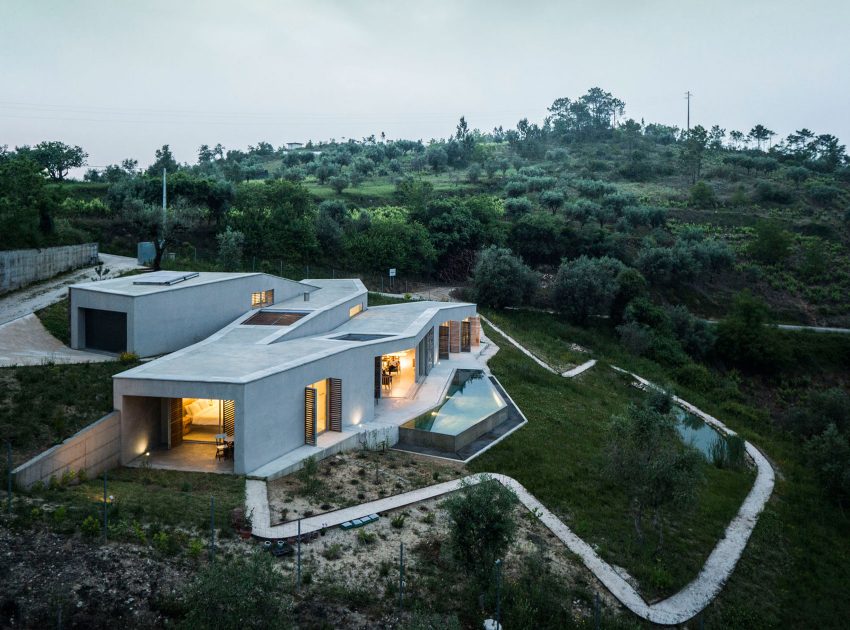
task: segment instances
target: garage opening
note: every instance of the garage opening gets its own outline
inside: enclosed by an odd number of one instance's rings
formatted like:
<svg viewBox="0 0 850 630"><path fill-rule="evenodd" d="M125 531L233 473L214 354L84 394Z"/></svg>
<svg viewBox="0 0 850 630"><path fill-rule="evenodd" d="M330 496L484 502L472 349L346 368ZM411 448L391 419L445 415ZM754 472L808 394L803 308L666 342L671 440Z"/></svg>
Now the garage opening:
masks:
<svg viewBox="0 0 850 630"><path fill-rule="evenodd" d="M85 345L87 349L99 350L118 354L127 350L127 314L123 312L85 308L81 310L83 315L85 331Z"/></svg>

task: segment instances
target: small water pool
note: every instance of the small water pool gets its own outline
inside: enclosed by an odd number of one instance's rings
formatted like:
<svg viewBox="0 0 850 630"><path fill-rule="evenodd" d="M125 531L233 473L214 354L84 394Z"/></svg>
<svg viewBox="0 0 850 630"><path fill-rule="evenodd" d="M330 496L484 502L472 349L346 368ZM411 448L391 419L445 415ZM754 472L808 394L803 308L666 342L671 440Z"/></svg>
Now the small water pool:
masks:
<svg viewBox="0 0 850 630"><path fill-rule="evenodd" d="M508 408L506 403L491 381L482 370L456 370L443 403L434 409L405 423L400 426L399 442L407 444L432 447L448 451L455 452L489 431L507 418Z"/></svg>
<svg viewBox="0 0 850 630"><path fill-rule="evenodd" d="M700 418L677 406L673 406L673 411L676 421L676 429L682 441L695 447L707 460L711 461L712 457L711 452L712 445L720 438L720 434Z"/></svg>

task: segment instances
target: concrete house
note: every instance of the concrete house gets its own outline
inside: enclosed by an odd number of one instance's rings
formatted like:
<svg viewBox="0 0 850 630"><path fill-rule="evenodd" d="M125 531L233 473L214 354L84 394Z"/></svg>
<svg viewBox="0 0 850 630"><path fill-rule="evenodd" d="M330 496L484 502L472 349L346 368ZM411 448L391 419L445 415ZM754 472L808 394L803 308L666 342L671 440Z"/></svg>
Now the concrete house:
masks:
<svg viewBox="0 0 850 630"><path fill-rule="evenodd" d="M480 325L474 304L421 301L369 308L366 287L357 279L291 281L263 274L228 274L163 272L73 287L72 320L77 347L91 347L92 334L102 350L115 352L122 348L144 355L171 353L114 376L114 406L120 415L120 463L129 464L151 452L212 461L211 450L226 442L233 472L260 475L270 467L282 469L288 455L300 449L346 443L350 448L364 427L374 426L378 404L391 411L393 400L413 401L431 371L479 345ZM111 338L96 328L105 324Z"/></svg>

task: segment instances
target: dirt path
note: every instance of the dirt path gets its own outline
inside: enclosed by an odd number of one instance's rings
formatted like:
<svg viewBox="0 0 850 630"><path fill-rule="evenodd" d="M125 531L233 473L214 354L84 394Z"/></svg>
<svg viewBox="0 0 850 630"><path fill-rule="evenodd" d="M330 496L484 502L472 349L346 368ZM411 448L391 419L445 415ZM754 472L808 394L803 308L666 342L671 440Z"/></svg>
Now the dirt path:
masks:
<svg viewBox="0 0 850 630"><path fill-rule="evenodd" d="M29 314L46 307L64 298L67 293L67 287L72 284L91 281L94 274L91 268L82 268L38 283L13 292L0 298L0 324L6 323ZM135 258L100 253L99 257L110 272L108 277L112 278L126 271L140 268Z"/></svg>
<svg viewBox="0 0 850 630"><path fill-rule="evenodd" d="M70 349L49 333L35 314L31 313L0 325L0 367L27 365L41 365L45 363L77 363L111 361L115 358L110 356Z"/></svg>

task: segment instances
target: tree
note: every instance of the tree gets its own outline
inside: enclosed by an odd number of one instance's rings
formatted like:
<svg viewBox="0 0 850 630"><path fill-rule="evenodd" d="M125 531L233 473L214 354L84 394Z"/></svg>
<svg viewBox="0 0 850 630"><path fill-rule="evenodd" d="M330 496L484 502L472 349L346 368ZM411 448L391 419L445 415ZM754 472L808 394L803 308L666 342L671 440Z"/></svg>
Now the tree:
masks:
<svg viewBox="0 0 850 630"><path fill-rule="evenodd" d="M720 125L713 125L708 133L708 146L711 151L717 152L723 149L723 141L726 135L726 130L718 126Z"/></svg>
<svg viewBox="0 0 850 630"><path fill-rule="evenodd" d="M618 260L608 257L591 258L584 255L574 260L564 260L559 268L553 284L553 299L556 309L574 322L583 323L593 316L609 316L619 288L617 277L626 266Z"/></svg>
<svg viewBox="0 0 850 630"><path fill-rule="evenodd" d="M764 220L756 224L755 231L755 239L748 244L748 253L760 262L770 265L777 264L786 259L790 253L791 235L787 232L776 222Z"/></svg>
<svg viewBox="0 0 850 630"><path fill-rule="evenodd" d="M545 264L557 265L566 252L565 241L567 226L563 218L543 213L525 214L510 227L509 240L515 250L527 264L534 266Z"/></svg>
<svg viewBox="0 0 850 630"><path fill-rule="evenodd" d="M444 170L448 163L449 159L446 151L442 146L434 144L428 147L426 154L426 158L427 164L431 167L434 172L440 172Z"/></svg>
<svg viewBox="0 0 850 630"><path fill-rule="evenodd" d="M58 141L45 141L35 146L31 153L31 157L46 170L52 181L63 181L71 168L77 168L85 165L88 155L80 146L71 146Z"/></svg>
<svg viewBox="0 0 850 630"><path fill-rule="evenodd" d="M438 255L429 237L428 230L418 221L412 220L407 210L403 208L388 206L361 211L352 233L347 235L345 241L345 252L352 265L356 268L385 273L388 268L396 268L399 274L429 274Z"/></svg>
<svg viewBox="0 0 850 630"><path fill-rule="evenodd" d="M553 214L564 204L564 196L563 192L555 190L549 190L544 192L540 196L540 200L542 204L548 208L551 212Z"/></svg>
<svg viewBox="0 0 850 630"><path fill-rule="evenodd" d="M40 246L44 238L50 234L52 225L51 214L54 203L46 189L46 182L41 173L42 167L28 158L18 156L0 160L0 232L3 236L3 248L27 248Z"/></svg>
<svg viewBox="0 0 850 630"><path fill-rule="evenodd" d="M810 463L816 472L821 483L828 494L840 505L844 505L850 497L850 444L846 435L839 432L835 424L830 424L823 433L810 439L805 446L805 452Z"/></svg>
<svg viewBox="0 0 850 630"><path fill-rule="evenodd" d="M665 509L685 507L694 500L697 488L701 480L701 455L693 448L683 444L678 439L673 419L669 413L662 413L647 403L642 406L630 405L625 416L612 416L608 433L610 437L605 468L608 477L615 483L623 488L630 501L636 534L640 542L644 541L643 516L652 513L654 528L658 536L656 554L663 547L663 525Z"/></svg>
<svg viewBox="0 0 850 630"><path fill-rule="evenodd" d="M224 232L219 233L216 237L218 244L218 258L225 271L231 272L241 269L241 264L245 237L243 233L235 230L228 226Z"/></svg>
<svg viewBox="0 0 850 630"><path fill-rule="evenodd" d="M155 150L155 160L148 168L146 172L150 176L161 176L163 169L169 174L177 171L179 166L172 153L168 144L164 144L160 149Z"/></svg>
<svg viewBox="0 0 850 630"><path fill-rule="evenodd" d="M180 236L199 223L204 213L200 208L181 204L171 204L164 213L160 206L146 203L139 199L128 199L122 208L120 214L123 220L128 224L135 235L139 239L153 242L155 249L155 257L153 263L153 270L160 270L163 256L166 250L179 241Z"/></svg>
<svg viewBox="0 0 850 630"><path fill-rule="evenodd" d="M230 558L219 558L202 569L187 590L183 599L186 609L184 618L180 620L178 627L185 630L200 630L210 628L225 630L280 628L291 628L292 599L282 586L283 582L270 555L257 552L248 556L236 555ZM221 597L221 585L227 585L228 597Z"/></svg>
<svg viewBox="0 0 850 630"><path fill-rule="evenodd" d="M536 289L537 283L537 275L509 250L492 245L480 252L473 273L473 287L475 298L479 304L496 308L520 305L529 301Z"/></svg>
<svg viewBox="0 0 850 630"><path fill-rule="evenodd" d="M748 135L749 138L756 141L758 150L761 150L761 143L769 140L776 133L760 124L756 124L750 131Z"/></svg>
<svg viewBox="0 0 850 630"><path fill-rule="evenodd" d="M344 175L338 175L329 178L328 182L331 187L337 194L341 194L344 189L349 186L350 183L349 178Z"/></svg>
<svg viewBox="0 0 850 630"><path fill-rule="evenodd" d="M701 125L697 125L689 131L685 133L684 146L681 154L681 158L691 178L691 183L696 183L700 176L702 163L708 140L708 133Z"/></svg>
<svg viewBox="0 0 850 630"><path fill-rule="evenodd" d="M767 306L748 291L744 291L736 296L730 312L717 326L717 335L716 348L718 355L732 365L752 370L768 372L778 370L788 359L788 348L776 327L769 324Z"/></svg>
<svg viewBox="0 0 850 630"><path fill-rule="evenodd" d="M690 194L690 201L693 206L700 208L713 208L716 204L716 199L713 188L704 181L700 180L695 183L691 189Z"/></svg>
<svg viewBox="0 0 850 630"><path fill-rule="evenodd" d="M514 511L518 501L513 491L484 474L478 483L462 482L459 490L444 501L443 505L450 519L449 531L450 547L454 558L467 574L478 579L480 584L486 584L492 575L496 560L502 558L515 537L517 527Z"/></svg>

